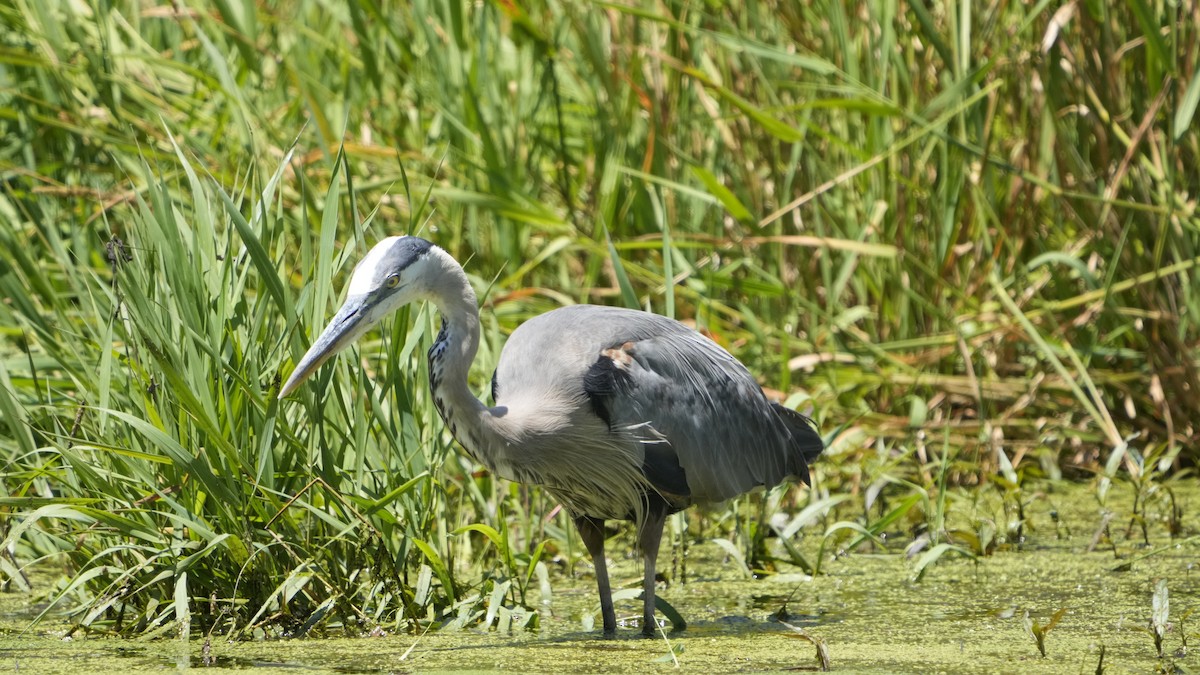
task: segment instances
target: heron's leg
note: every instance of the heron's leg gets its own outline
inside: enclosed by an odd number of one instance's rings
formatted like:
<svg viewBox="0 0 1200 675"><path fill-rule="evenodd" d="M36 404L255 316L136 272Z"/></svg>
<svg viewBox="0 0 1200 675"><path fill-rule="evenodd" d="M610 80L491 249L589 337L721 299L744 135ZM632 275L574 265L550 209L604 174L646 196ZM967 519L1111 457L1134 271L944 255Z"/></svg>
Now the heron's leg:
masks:
<svg viewBox="0 0 1200 675"><path fill-rule="evenodd" d="M605 637L614 637L616 629L615 613L609 581L604 550L605 533L603 519L598 519L585 516L575 518L575 523L585 546L593 560L601 606L603 621L603 631Z"/></svg>
<svg viewBox="0 0 1200 675"><path fill-rule="evenodd" d="M652 637L656 634L657 624L655 620L655 596L656 562L667 514L667 506L664 501L651 499L647 505L639 531L639 542L644 558L644 590L643 594L644 606L642 630L644 636Z"/></svg>

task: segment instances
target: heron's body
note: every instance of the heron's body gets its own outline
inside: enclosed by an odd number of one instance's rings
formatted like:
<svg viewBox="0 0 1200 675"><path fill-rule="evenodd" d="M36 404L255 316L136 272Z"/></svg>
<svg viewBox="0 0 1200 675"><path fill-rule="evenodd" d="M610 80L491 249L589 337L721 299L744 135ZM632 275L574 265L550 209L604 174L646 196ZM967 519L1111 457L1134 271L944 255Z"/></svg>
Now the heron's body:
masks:
<svg viewBox="0 0 1200 675"><path fill-rule="evenodd" d="M331 355L396 306L421 298L434 302L443 316L443 328L429 352L431 389L436 407L456 439L474 458L505 479L543 486L571 512L596 566L606 635L616 631L603 550L605 519L635 519L646 560L644 631L653 631L654 563L666 514L693 504L720 501L792 478L808 482L808 465L824 447L805 417L769 401L748 371L717 344L674 320L644 312L588 305L564 307L531 319L514 331L503 349L493 381L494 406L485 406L467 386L467 372L479 345L479 321L475 295L461 267L442 250L414 237L395 237L378 244L355 272L346 304L299 365L280 395L286 394Z"/></svg>

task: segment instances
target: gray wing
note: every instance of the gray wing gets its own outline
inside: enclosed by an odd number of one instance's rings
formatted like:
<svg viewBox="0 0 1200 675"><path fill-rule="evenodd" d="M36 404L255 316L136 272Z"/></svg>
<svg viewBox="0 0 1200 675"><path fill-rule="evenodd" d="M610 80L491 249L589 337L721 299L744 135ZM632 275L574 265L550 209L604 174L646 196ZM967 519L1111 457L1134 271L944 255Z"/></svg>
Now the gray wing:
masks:
<svg viewBox="0 0 1200 675"><path fill-rule="evenodd" d="M610 432L638 440L644 454L642 472L656 489L689 502L722 501L761 486L771 487L790 477L808 482L807 462L814 460L824 447L805 417L770 402L749 372L719 345L676 321L646 312L582 305L555 310L523 324L511 337L498 365L496 401L545 387L551 382L566 389L540 399L572 398L606 423Z"/></svg>
<svg viewBox="0 0 1200 675"><path fill-rule="evenodd" d="M668 494L687 496L690 502L710 502L731 498L760 486L771 487L791 478L809 482L807 462L819 454L822 442L801 415L771 403L745 368L716 344L696 332L686 331L626 342L601 351L584 384L602 417L613 430L627 429L636 434L644 428L645 463L643 469L650 482Z"/></svg>

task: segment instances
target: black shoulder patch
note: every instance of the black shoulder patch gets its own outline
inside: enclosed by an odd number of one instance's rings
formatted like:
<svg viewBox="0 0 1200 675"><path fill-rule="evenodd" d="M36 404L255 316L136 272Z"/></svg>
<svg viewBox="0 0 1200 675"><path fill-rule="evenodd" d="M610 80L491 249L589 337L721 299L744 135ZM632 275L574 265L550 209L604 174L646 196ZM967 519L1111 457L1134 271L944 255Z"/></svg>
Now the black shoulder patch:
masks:
<svg viewBox="0 0 1200 675"><path fill-rule="evenodd" d="M674 449L665 441L661 443L653 443L645 444L645 457L642 469L645 476L652 486L667 496L690 497L691 493L684 468L679 463Z"/></svg>
<svg viewBox="0 0 1200 675"><path fill-rule="evenodd" d="M491 380L491 385L490 389L491 397L491 402L493 406L495 406L497 397L498 388L498 384L497 377L498 369L493 372Z"/></svg>
<svg viewBox="0 0 1200 675"><path fill-rule="evenodd" d="M621 381L627 378L627 374L617 367L611 358L601 355L588 370L584 375L583 387L595 414L611 428L612 424L611 414L607 404L608 399L617 393Z"/></svg>

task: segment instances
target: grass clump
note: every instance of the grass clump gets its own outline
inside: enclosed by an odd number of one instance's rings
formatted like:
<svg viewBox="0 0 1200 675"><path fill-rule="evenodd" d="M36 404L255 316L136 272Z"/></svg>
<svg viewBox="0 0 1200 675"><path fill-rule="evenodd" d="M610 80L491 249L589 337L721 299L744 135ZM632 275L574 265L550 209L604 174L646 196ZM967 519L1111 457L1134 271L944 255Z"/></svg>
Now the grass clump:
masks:
<svg viewBox="0 0 1200 675"><path fill-rule="evenodd" d="M1094 476L1101 503L1111 481L1133 481L1141 497L1130 518L1144 536L1197 461L1197 213L1197 21L1187 4L1007 4L984 10L872 1L850 16L842 4L436 3L350 2L95 3L11 2L0 18L0 486L0 575L21 587L24 568L44 560L66 570L54 593L82 628L130 633L205 630L283 634L454 623L532 625L530 585L580 556L565 518L541 492L495 481L455 453L428 405L420 345L435 329L428 313L403 311L353 359L338 360L294 401L275 402L277 383L325 319L356 256L383 235L419 231L464 261L485 300L480 392L507 333L524 319L563 303L589 301L647 307L695 323L745 361L791 407L812 406L832 445L808 505L779 492L675 531L726 540L758 574L784 561L818 573L824 557L846 550L929 544L920 575L945 552L982 556L1021 539L1027 477ZM1002 494L1004 512L993 522L959 523L953 509L990 489ZM794 515L784 553L763 553L770 528L740 511ZM796 542L816 533L817 555Z"/></svg>

